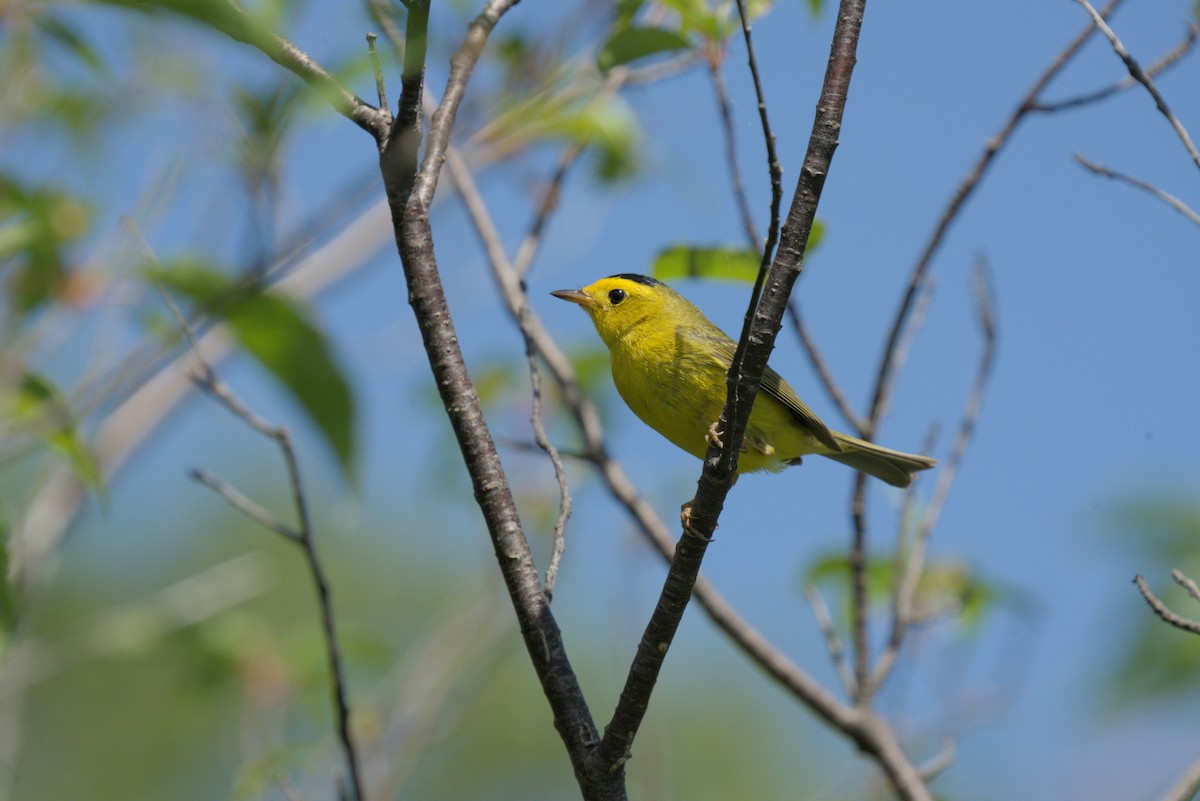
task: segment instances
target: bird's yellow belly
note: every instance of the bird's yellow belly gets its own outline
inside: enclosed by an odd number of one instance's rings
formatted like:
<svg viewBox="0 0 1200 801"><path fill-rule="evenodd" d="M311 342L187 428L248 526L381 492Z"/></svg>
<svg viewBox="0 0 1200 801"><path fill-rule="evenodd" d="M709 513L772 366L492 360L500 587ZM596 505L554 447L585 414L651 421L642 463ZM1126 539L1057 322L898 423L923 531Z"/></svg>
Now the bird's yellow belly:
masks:
<svg viewBox="0 0 1200 801"><path fill-rule="evenodd" d="M682 360L648 363L643 359L634 363L624 360L614 351L612 355L614 382L623 400L641 420L684 451L702 459L708 447L706 437L710 427L720 416L725 400L725 374L720 370ZM782 469L791 461L806 454L828 452L796 419L792 412L772 397L760 393L756 399L747 428L738 462L738 473Z"/></svg>

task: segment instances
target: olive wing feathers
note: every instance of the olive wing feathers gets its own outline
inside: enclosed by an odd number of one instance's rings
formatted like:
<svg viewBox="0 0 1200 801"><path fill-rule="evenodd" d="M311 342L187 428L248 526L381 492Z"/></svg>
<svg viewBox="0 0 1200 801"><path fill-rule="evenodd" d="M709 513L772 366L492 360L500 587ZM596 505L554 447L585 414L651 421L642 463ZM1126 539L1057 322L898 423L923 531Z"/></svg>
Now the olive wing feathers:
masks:
<svg viewBox="0 0 1200 801"><path fill-rule="evenodd" d="M801 400L787 383L775 370L768 366L765 371L762 379L761 390L780 402L794 415L798 422L812 433L818 441L837 452L841 452L843 448L831 431L811 409ZM711 331L697 332L697 338L702 340L727 370L733 359L737 345L714 325Z"/></svg>

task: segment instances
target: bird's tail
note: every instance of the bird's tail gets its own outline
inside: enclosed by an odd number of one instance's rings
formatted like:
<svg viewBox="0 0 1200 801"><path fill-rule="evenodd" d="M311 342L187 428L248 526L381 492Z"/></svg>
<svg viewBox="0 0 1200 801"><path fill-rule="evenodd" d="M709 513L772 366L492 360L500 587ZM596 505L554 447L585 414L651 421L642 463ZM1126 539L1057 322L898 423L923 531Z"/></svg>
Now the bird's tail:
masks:
<svg viewBox="0 0 1200 801"><path fill-rule="evenodd" d="M827 457L879 479L891 485L903 488L910 485L916 472L931 468L937 464L937 460L928 457L891 450L838 432L833 432L834 437L843 448L842 452L824 453Z"/></svg>

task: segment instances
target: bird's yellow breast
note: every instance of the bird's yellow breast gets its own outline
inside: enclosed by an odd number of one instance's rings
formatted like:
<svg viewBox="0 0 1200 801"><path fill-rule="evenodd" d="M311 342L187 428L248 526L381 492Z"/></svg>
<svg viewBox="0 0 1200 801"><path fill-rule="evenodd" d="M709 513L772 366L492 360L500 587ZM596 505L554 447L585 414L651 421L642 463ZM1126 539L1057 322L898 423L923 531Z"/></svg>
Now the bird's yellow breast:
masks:
<svg viewBox="0 0 1200 801"><path fill-rule="evenodd" d="M683 450L702 459L708 446L706 436L712 423L718 420L726 399L726 365L684 327L639 325L609 345L614 383L623 400L640 419ZM760 393L756 398L739 458L738 473L782 469L788 461L805 454L827 451L810 433L798 424L793 413L772 397Z"/></svg>

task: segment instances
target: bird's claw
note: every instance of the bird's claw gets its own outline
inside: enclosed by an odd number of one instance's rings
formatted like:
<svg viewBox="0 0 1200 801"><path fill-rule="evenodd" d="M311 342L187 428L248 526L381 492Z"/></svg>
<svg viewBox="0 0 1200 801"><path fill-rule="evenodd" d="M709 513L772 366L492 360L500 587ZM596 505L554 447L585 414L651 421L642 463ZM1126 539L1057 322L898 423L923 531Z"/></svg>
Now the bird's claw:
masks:
<svg viewBox="0 0 1200 801"><path fill-rule="evenodd" d="M723 442L721 438L725 432L718 429L719 421L715 421L709 425L705 438L709 445L714 446L719 449L723 449Z"/></svg>
<svg viewBox="0 0 1200 801"><path fill-rule="evenodd" d="M680 515L680 519L684 534L692 536L706 543L711 543L714 538L712 535L705 535L693 526L691 522L692 508L692 501L688 501L681 506Z"/></svg>

